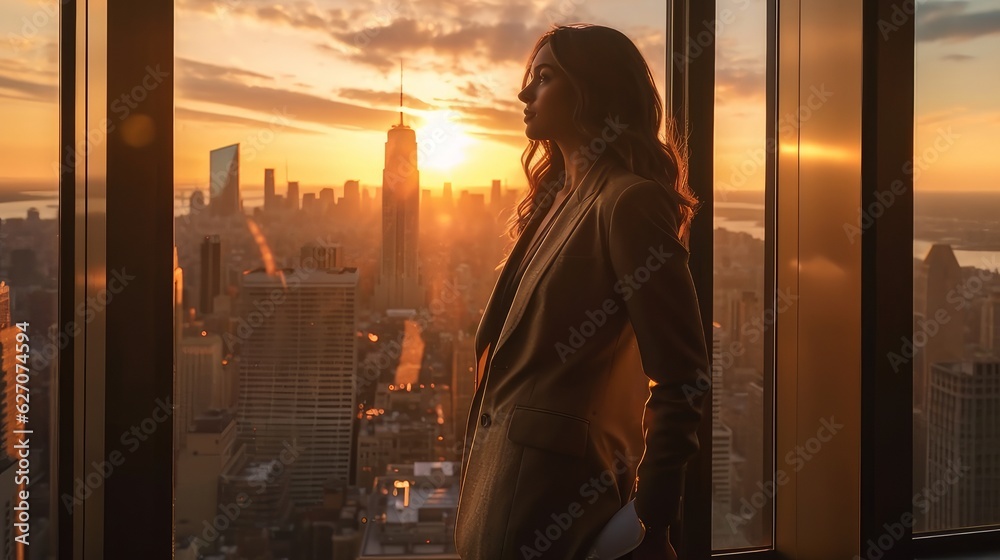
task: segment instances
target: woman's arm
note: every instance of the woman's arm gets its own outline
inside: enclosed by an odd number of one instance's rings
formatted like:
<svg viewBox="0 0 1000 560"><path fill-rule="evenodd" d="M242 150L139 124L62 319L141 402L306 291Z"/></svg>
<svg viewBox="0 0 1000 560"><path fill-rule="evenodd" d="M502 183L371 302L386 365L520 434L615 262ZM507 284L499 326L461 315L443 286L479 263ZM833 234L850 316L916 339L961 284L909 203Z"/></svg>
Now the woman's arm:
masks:
<svg viewBox="0 0 1000 560"><path fill-rule="evenodd" d="M702 418L702 404L711 380L709 358L695 288L687 265L688 253L677 237L678 214L666 188L653 181L643 181L624 189L614 204L609 224L608 247L610 262L616 277L615 290L623 297L638 344L643 370L650 379L650 396L646 403L642 421L646 449L638 466L635 494L637 515L648 525L663 531L677 519L680 496L683 489L685 464L700 450L697 430Z"/></svg>

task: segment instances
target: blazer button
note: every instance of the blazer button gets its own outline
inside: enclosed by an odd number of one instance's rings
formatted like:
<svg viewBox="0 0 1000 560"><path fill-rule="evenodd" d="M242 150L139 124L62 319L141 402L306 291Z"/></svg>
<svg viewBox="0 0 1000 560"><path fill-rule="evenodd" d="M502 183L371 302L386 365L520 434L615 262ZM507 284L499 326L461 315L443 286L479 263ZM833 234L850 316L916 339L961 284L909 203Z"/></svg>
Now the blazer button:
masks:
<svg viewBox="0 0 1000 560"><path fill-rule="evenodd" d="M488 427L491 423L491 418L489 414L483 413L480 418L481 422L482 427Z"/></svg>

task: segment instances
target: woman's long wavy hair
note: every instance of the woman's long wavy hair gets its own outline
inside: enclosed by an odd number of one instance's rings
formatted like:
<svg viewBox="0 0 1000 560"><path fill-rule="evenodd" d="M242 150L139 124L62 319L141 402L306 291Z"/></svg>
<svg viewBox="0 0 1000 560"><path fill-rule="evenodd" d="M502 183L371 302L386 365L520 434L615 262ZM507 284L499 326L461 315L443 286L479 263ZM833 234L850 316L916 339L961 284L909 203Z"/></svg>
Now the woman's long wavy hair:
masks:
<svg viewBox="0 0 1000 560"><path fill-rule="evenodd" d="M532 61L540 48L548 43L557 62L571 82L576 98L573 120L576 129L587 137L598 138L610 117L626 126L616 139L607 143L601 158L612 156L630 172L663 185L672 195L680 215L678 236L682 241L700 204L687 183L686 141L677 133L675 119L667 118L665 138L661 139L659 133L664 117L662 100L646 61L630 39L615 29L596 25L576 24L553 27L539 38L529 56L522 82L522 89L527 85ZM564 157L557 144L549 140L530 140L521 159L530 189L507 222L506 236L514 241L521 234L537 208L548 206L555 192L562 188L566 177ZM498 268L504 266L513 245L511 241Z"/></svg>

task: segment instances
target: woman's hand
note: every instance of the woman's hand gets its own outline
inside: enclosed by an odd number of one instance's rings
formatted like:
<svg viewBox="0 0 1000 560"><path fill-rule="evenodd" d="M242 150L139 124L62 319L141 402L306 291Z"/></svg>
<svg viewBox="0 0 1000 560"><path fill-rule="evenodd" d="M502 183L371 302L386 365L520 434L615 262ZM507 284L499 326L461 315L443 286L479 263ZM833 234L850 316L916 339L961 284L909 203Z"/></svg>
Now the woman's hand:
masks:
<svg viewBox="0 0 1000 560"><path fill-rule="evenodd" d="M631 560L678 560L678 556L669 541L669 527L666 532L651 531L647 532L639 546L631 552Z"/></svg>

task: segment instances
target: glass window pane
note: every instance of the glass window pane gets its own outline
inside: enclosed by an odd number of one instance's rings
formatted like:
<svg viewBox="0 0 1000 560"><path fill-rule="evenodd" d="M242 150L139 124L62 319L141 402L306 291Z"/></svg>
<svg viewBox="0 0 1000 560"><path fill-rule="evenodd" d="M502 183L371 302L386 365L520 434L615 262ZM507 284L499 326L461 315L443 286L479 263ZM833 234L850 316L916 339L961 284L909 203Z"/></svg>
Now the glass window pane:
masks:
<svg viewBox="0 0 1000 560"><path fill-rule="evenodd" d="M536 39L554 23L586 21L618 28L637 44L650 66L662 97L666 80L666 7L661 1L529 3L515 9L492 2L464 2L460 11L446 4L322 0L308 3L178 2L176 16L175 218L177 319L175 473L177 554L215 553L234 546L238 553L317 558L393 555L452 557L463 444L474 390L474 335L497 278L507 220L525 192L523 103L517 99L524 67ZM399 200L385 184L415 183L419 197ZM418 174L406 169L415 149Z"/></svg>
<svg viewBox="0 0 1000 560"><path fill-rule="evenodd" d="M771 155L767 150L765 119L768 90L765 79L767 42L767 1L717 0L715 28L716 84L715 107L714 307L713 312L713 432L712 453L713 493L713 546L714 550L770 546L774 489L766 455L770 450L771 417L766 412L764 394L774 376L765 366L766 332L774 324L774 315L766 307L766 293L773 288L765 285L765 243L774 241L765 239L765 162ZM777 297L774 313L787 309L787 302Z"/></svg>
<svg viewBox="0 0 1000 560"><path fill-rule="evenodd" d="M1000 84L1000 37L994 27L982 24L1000 17L1000 1L974 0L967 2L916 2L914 161L914 266L913 337L900 346L900 363L912 356L914 407L914 532L944 531L1000 524L1000 173L994 153L1000 133L1000 105L994 92Z"/></svg>
<svg viewBox="0 0 1000 560"><path fill-rule="evenodd" d="M6 515L0 537L0 550L10 558L46 557L54 552L55 534L49 523L56 515L55 507L67 507L75 497L57 500L51 494L50 450L55 449L51 407L60 334L72 333L73 329L57 329L58 238L58 177L60 161L58 138L59 1L11 0L0 6L0 120L5 125L0 138L0 255L0 473L0 506Z"/></svg>

